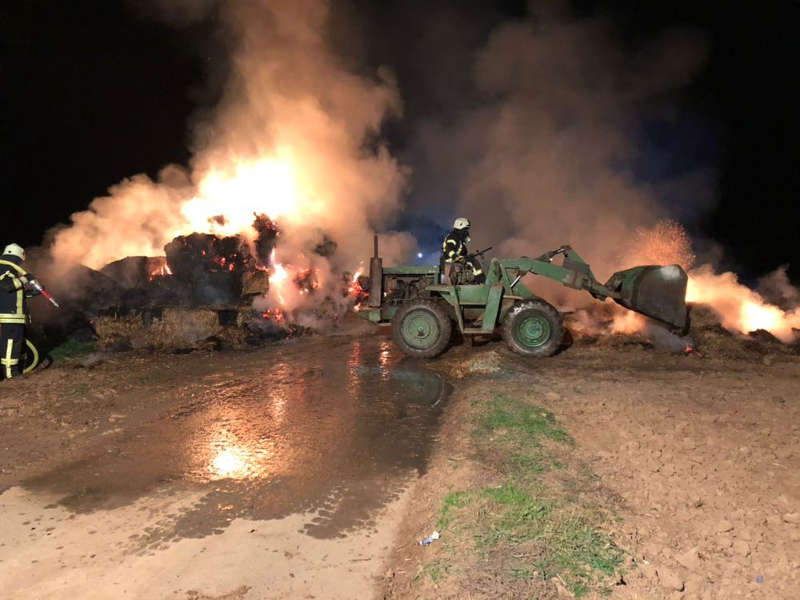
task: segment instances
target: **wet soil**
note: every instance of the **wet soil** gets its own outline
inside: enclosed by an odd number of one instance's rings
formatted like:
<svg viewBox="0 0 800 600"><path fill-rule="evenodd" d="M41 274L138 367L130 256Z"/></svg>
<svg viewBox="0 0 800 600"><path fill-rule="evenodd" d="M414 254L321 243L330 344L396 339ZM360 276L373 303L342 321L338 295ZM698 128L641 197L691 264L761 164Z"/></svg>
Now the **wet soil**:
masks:
<svg viewBox="0 0 800 600"><path fill-rule="evenodd" d="M45 538L61 533L61 550L54 553L69 569L80 573L85 567L86 552L76 557L63 547L79 533L73 522L97 532L111 529L114 549L101 542L107 558L158 554L184 540L227 534L236 526L286 521L292 529L289 553L308 550L307 537L324 540L365 537L387 528L378 520L404 499L408 485L424 471L449 390L442 376L398 354L384 337L363 338L307 338L252 352L203 355L118 357L89 369L56 369L0 388L3 436L2 471L0 503L5 513L20 512L5 522L6 536L0 551L0 587L39 597L61 597L42 556L25 568L29 581L9 569L18 559L8 554L13 544L31 544L40 551L55 550L27 524L51 522ZM368 553L361 560L373 570L380 566L380 553ZM339 595L333 587L327 597L351 597L352 585ZM361 586L371 587L370 577L362 577Z"/></svg>

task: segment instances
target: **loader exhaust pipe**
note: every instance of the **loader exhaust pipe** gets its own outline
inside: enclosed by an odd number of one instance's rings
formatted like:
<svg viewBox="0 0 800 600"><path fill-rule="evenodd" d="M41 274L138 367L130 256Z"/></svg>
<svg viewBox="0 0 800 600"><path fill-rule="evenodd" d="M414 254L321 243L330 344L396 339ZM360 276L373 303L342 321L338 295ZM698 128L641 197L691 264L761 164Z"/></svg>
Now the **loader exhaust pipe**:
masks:
<svg viewBox="0 0 800 600"><path fill-rule="evenodd" d="M379 255L378 236L376 233L373 240L374 248L374 252L370 262L370 275L368 306L375 308L381 307L383 292L383 283L382 260Z"/></svg>

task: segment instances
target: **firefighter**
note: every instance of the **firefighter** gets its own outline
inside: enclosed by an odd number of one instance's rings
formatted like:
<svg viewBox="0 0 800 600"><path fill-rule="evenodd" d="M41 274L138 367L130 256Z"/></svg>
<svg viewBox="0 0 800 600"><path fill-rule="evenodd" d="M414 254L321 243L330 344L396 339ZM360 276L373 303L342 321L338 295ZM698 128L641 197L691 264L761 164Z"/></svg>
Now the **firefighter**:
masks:
<svg viewBox="0 0 800 600"><path fill-rule="evenodd" d="M26 297L36 296L39 292L31 283L35 278L21 266L25 258L25 250L19 245L13 243L6 246L0 259L0 374L7 379L18 377L23 373L22 353L25 342L25 330L29 320Z"/></svg>
<svg viewBox="0 0 800 600"><path fill-rule="evenodd" d="M468 255L467 245L470 241L470 221L466 218L460 217L454 220L453 230L445 238L442 245L442 252L440 260L440 266L443 272L446 270L448 275L454 265L460 265L468 268L472 275L471 279L472 283L480 284L486 281L479 261L474 257Z"/></svg>

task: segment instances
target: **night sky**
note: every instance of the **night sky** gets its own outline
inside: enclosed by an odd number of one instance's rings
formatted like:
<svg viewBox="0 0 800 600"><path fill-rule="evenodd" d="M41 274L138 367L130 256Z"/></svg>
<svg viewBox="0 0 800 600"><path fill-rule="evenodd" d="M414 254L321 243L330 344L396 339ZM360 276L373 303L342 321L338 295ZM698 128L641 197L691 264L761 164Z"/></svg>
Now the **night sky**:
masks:
<svg viewBox="0 0 800 600"><path fill-rule="evenodd" d="M0 243L39 244L45 231L68 218L121 179L141 172L154 176L166 163L186 164L190 157L191 124L212 109L221 94L225 71L224 56L212 22L177 28L148 16L140 3L83 0L69 3L38 0L3 3L0 19L2 30L2 154L3 211ZM800 79L797 75L800 55L800 2L783 0L743 4L622 0L601 2L575 2L573 8L578 15L604 15L612 19L622 44L636 44L668 28L684 26L701 30L709 43L709 59L679 100L683 111L693 117L681 120L679 128L661 128L654 123L642 148L644 168L651 172L688 162L715 169L717 182L712 208L687 226L695 236L721 244L720 267L737 270L746 281L788 262L793 282L800 283L800 254L797 231L800 220ZM425 73L426 63L414 54L422 35L413 2L335 1L335 10L355 16L365 33L367 62L393 66L405 107L404 118L388 123L384 132L394 153L417 171L424 171L413 151L414 122L433 114L446 114L452 99L435 93ZM470 50L482 46L494 24L526 15L526 2L476 2L454 0L424 3L453 13L456 44L464 44L463 58L449 65L456 83L468 79ZM421 206L426 186L415 183L409 206ZM426 215L413 209L404 222L426 227Z"/></svg>

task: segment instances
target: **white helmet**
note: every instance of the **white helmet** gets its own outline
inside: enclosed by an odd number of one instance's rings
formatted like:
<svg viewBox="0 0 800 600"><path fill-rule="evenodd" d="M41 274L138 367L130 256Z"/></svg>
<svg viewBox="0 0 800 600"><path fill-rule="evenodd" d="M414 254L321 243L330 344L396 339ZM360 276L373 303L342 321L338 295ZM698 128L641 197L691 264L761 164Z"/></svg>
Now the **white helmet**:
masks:
<svg viewBox="0 0 800 600"><path fill-rule="evenodd" d="M3 255L10 255L15 256L25 261L25 257L26 257L24 248L15 243L10 243L12 244L7 245L3 251Z"/></svg>
<svg viewBox="0 0 800 600"><path fill-rule="evenodd" d="M453 226L455 230L461 230L469 228L471 224L468 218L460 217L455 219Z"/></svg>

